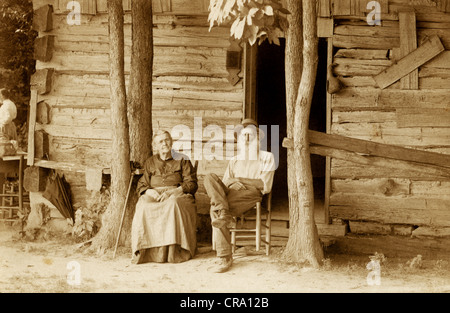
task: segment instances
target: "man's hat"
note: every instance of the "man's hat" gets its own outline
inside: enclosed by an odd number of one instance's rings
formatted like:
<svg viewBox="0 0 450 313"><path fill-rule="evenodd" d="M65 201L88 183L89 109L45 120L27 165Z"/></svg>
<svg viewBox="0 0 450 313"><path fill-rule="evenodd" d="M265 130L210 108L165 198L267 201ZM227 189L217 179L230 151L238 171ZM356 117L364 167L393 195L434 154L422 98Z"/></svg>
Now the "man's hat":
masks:
<svg viewBox="0 0 450 313"><path fill-rule="evenodd" d="M249 125L253 125L258 128L258 125L256 121L250 118L246 118L248 119L243 119L241 123L244 127L247 127Z"/></svg>
<svg viewBox="0 0 450 313"><path fill-rule="evenodd" d="M259 140L263 139L265 135L263 131L260 129L258 124L255 120L250 118L247 118L242 120L241 124L244 128L248 126L253 125L256 129L258 133L259 137Z"/></svg>

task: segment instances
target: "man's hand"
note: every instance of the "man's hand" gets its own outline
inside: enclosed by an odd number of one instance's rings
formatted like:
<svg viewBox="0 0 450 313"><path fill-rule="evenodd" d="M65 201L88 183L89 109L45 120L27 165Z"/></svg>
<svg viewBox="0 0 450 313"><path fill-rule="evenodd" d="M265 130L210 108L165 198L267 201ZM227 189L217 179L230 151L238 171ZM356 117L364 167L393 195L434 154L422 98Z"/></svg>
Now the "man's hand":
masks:
<svg viewBox="0 0 450 313"><path fill-rule="evenodd" d="M245 190L247 189L244 184L238 181L236 181L232 183L229 187L230 189L239 190Z"/></svg>

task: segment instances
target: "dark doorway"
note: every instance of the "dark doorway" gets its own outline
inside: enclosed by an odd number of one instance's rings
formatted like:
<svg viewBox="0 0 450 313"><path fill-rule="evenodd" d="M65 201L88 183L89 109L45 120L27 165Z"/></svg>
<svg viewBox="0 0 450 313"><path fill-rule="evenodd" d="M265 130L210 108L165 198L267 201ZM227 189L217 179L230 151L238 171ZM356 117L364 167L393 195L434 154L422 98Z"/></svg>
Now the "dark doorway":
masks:
<svg viewBox="0 0 450 313"><path fill-rule="evenodd" d="M265 40L258 48L257 54L256 93L256 114L259 125L267 125L267 150L272 152L272 140L276 135L279 143L278 152L278 158L275 156L278 161L278 167L275 173L272 197L274 204L279 202L286 201L288 196L287 183L287 150L281 147L282 140L286 137L286 106L284 58L285 40L281 38L280 45L270 44ZM271 132L271 125L279 125L279 134Z"/></svg>
<svg viewBox="0 0 450 313"><path fill-rule="evenodd" d="M271 142L274 137L278 135L278 146L279 163L275 174L273 188L273 202L275 206L280 205L287 206L288 197L287 182L287 150L281 146L283 140L286 136L286 106L284 56L285 46L285 40L281 38L279 46L270 44L266 41L257 48L256 85L256 116L260 125L267 125L267 150L274 152L271 148ZM319 42L319 59L318 70L310 116L310 129L325 132L326 130L326 86L327 64L327 41L322 38ZM313 176L315 199L323 199L325 187L325 158L317 155L311 155L311 163ZM271 125L279 125L279 134L271 133Z"/></svg>

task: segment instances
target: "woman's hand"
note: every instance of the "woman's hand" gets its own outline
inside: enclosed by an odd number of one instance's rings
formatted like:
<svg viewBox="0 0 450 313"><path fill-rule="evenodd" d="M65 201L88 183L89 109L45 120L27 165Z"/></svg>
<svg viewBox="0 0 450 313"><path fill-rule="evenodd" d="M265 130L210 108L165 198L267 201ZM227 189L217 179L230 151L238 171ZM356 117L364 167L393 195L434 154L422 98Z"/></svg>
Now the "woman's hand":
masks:
<svg viewBox="0 0 450 313"><path fill-rule="evenodd" d="M152 189L147 189L144 194L143 196L145 201L150 202L156 202L160 195L156 190Z"/></svg>
<svg viewBox="0 0 450 313"><path fill-rule="evenodd" d="M166 200L170 197L172 196L174 197L183 195L183 191L181 186L173 189L170 189L162 193L157 199L157 201L161 202Z"/></svg>

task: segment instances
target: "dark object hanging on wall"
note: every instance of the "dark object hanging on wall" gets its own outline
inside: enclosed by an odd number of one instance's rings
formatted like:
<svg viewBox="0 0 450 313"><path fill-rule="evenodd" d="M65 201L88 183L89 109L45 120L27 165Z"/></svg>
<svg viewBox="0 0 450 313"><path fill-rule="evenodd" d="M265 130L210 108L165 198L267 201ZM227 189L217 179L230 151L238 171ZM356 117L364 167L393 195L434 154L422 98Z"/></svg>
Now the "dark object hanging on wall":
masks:
<svg viewBox="0 0 450 313"><path fill-rule="evenodd" d="M330 95L331 94L337 93L344 87L342 82L336 77L335 77L333 73L333 68L337 65L335 64L331 64L328 66L327 73L328 71L327 87L327 91Z"/></svg>
<svg viewBox="0 0 450 313"><path fill-rule="evenodd" d="M65 179L64 175L60 176L60 175L54 172L49 176L47 180L46 189L43 196L53 204L63 216L65 218L70 218L74 223L74 212L71 201L70 192L70 186Z"/></svg>
<svg viewBox="0 0 450 313"><path fill-rule="evenodd" d="M230 38L230 46L227 51L226 58L226 68L229 74L228 79L232 85L236 85L240 80L238 74L240 73L241 69L242 48L241 47L239 41Z"/></svg>

